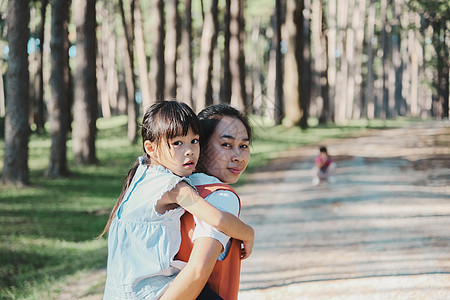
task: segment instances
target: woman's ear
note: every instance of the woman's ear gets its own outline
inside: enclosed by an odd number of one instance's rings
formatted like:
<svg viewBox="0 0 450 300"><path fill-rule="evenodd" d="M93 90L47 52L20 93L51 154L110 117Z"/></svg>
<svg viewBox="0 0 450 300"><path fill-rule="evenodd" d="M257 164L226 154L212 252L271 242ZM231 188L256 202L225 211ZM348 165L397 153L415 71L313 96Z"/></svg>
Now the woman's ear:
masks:
<svg viewBox="0 0 450 300"><path fill-rule="evenodd" d="M149 156L154 157L155 155L156 149L155 144L148 140L145 140L144 143L144 147L145 151Z"/></svg>

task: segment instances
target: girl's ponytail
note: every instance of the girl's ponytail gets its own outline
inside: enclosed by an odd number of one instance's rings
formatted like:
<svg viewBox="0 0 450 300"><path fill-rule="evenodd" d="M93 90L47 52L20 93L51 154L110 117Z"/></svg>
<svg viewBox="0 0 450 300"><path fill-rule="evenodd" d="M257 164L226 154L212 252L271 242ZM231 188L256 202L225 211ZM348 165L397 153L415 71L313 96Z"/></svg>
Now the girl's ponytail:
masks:
<svg viewBox="0 0 450 300"><path fill-rule="evenodd" d="M112 221L113 220L118 209L122 202L127 190L131 183L134 176L139 165L139 160L138 160L133 167L129 170L127 175L124 180L124 182L121 193L115 205L112 210L106 225L103 231L97 238L98 239L108 232ZM143 164L149 164L149 158L147 154L144 154Z"/></svg>

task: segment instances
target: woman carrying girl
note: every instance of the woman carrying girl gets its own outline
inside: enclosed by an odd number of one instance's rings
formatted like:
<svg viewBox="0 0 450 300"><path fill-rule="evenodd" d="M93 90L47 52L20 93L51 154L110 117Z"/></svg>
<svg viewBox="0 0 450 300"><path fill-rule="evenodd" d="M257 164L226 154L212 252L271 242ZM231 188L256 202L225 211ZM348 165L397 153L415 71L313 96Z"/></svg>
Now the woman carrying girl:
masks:
<svg viewBox="0 0 450 300"><path fill-rule="evenodd" d="M110 217L102 234L108 232L108 253L107 276L104 299L157 299L161 296L184 264L173 259L181 244L180 227L180 218L185 209L200 219L221 231L240 239L248 240L248 247L252 246L254 234L253 229L231 214L219 211L207 202L196 193L187 177L195 170L200 151L199 139L200 127L197 116L186 104L174 101L161 101L151 106L144 115L142 126L142 135L145 154L129 172L121 194L111 213Z"/></svg>
<svg viewBox="0 0 450 300"><path fill-rule="evenodd" d="M240 210L240 200L234 190L226 184L236 182L248 165L250 158L249 144L252 138L252 132L247 118L240 112L234 108L225 104L220 104L207 107L199 113L200 122L202 127L201 154L197 170L204 173L194 173L189 178L196 187L202 197L222 210L238 214ZM217 231L197 218L193 219L187 211L182 218L182 245L176 258L188 262L186 266L175 279L161 299L195 299L205 285L221 298L203 297L203 292L198 299L219 299L232 300L237 299L239 290L240 270L241 259L246 258L246 254L241 252L241 241L233 239L228 243L229 237ZM226 250L221 254L224 244ZM248 243L244 242L247 248Z"/></svg>

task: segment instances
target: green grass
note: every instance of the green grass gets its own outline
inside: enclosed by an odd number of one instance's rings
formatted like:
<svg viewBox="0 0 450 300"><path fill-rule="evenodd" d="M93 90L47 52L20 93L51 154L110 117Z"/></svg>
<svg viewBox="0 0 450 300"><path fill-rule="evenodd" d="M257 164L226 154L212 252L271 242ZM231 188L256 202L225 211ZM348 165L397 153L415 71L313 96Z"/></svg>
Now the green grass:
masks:
<svg viewBox="0 0 450 300"><path fill-rule="evenodd" d="M102 230L120 191L123 179L138 155L142 152L140 143L130 147L126 137L126 117L115 117L110 119L100 119L97 124L99 131L96 146L99 165L83 167L74 166L70 139L68 143L68 162L71 174L68 178L50 179L43 177L48 163L50 141L49 136L31 136L29 146L29 161L31 186L23 188L0 187L0 299L45 299L73 275L83 271L106 267L107 244L105 239L94 239ZM255 134L249 171L265 163L282 151L308 144L315 144L326 138L348 136L366 129L403 126L408 124L410 120L360 122L340 127L313 126L305 131L298 128L273 127L264 119L253 117L252 121ZM0 139L0 157L3 157L4 141ZM4 168L1 159L0 167Z"/></svg>

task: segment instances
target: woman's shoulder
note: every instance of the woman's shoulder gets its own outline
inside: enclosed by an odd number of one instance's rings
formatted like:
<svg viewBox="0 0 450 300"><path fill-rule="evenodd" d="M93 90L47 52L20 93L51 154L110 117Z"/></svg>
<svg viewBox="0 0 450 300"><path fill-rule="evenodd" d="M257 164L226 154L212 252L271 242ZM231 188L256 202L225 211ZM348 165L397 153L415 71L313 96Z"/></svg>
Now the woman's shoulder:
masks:
<svg viewBox="0 0 450 300"><path fill-rule="evenodd" d="M204 173L194 173L188 177L193 185L197 186L200 185L212 184L219 183L221 184L222 182L220 180L213 176L208 175Z"/></svg>

